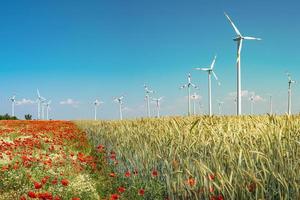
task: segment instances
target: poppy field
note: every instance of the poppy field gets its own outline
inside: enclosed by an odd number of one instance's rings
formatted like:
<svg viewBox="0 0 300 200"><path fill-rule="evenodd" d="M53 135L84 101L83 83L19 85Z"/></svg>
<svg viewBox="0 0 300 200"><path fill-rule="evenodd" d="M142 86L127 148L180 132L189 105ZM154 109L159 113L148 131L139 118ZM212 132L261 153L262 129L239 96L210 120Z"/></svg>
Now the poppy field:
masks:
<svg viewBox="0 0 300 200"><path fill-rule="evenodd" d="M300 116L268 116L219 117L215 116L211 117L204 116L200 117L179 117L117 121L77 121L76 124L85 132L94 146L101 144L101 148L105 149L107 153L113 150L114 163L113 172L115 177L121 177L125 174L133 175L136 171L142 175L130 180L128 187L143 186L145 199L209 199L213 200L232 199L300 199ZM148 173L155 172L155 177Z"/></svg>

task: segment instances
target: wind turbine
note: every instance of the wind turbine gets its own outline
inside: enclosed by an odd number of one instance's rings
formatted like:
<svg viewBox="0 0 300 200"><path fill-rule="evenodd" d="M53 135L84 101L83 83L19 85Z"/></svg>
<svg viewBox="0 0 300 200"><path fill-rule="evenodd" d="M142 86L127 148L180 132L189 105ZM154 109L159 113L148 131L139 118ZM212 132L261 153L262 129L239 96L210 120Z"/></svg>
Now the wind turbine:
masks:
<svg viewBox="0 0 300 200"><path fill-rule="evenodd" d="M196 89L198 89L198 87L191 82L191 75L189 72L188 77L188 83L180 87L180 89L188 88L188 115L189 117L191 112L190 107L191 91L191 87L192 87Z"/></svg>
<svg viewBox="0 0 300 200"><path fill-rule="evenodd" d="M291 115L291 105L292 107L291 102L292 104L291 97L291 92L292 94L291 85L297 82L294 80L292 80L291 75L288 73L286 73L288 77L288 115Z"/></svg>
<svg viewBox="0 0 300 200"><path fill-rule="evenodd" d="M119 103L119 115L121 121L123 118L122 112L122 108L124 96L122 96L114 98L114 101L118 103Z"/></svg>
<svg viewBox="0 0 300 200"><path fill-rule="evenodd" d="M193 115L196 115L196 106L195 103L196 105L196 100L199 99L199 94L198 96L195 92L192 96L191 94L191 98L193 101Z"/></svg>
<svg viewBox="0 0 300 200"><path fill-rule="evenodd" d="M145 84L144 83L145 97L147 101L147 116L150 117L151 117L150 106L150 94L153 93L154 93L154 91L149 89L149 87Z"/></svg>
<svg viewBox="0 0 300 200"><path fill-rule="evenodd" d="M222 113L222 105L225 103L223 101L217 100L218 104L218 107L219 115L223 114Z"/></svg>
<svg viewBox="0 0 300 200"><path fill-rule="evenodd" d="M254 101L254 96L253 95L249 98L250 102L250 107L251 105L250 110L250 114L253 115L253 111Z"/></svg>
<svg viewBox="0 0 300 200"><path fill-rule="evenodd" d="M158 98L152 98L152 102L153 100L156 104L157 116L158 119L160 116L160 102L163 98L164 97L160 97Z"/></svg>
<svg viewBox="0 0 300 200"><path fill-rule="evenodd" d="M9 98L9 99L12 103L12 110L11 114L13 118L15 115L15 110L14 112L15 108L14 110L15 106L15 103L16 99L15 98L16 96L15 95Z"/></svg>
<svg viewBox="0 0 300 200"><path fill-rule="evenodd" d="M46 119L49 120L49 115L50 105L52 101L50 99L46 104L45 102L46 110Z"/></svg>
<svg viewBox="0 0 300 200"><path fill-rule="evenodd" d="M42 101L43 103L46 99L40 95L39 91L37 88L37 93L38 97L37 101L38 109L38 115L37 119L41 119L41 107Z"/></svg>
<svg viewBox="0 0 300 200"><path fill-rule="evenodd" d="M213 115L212 114L212 108L211 91L211 75L212 73L217 82L218 80L218 78L213 70L215 64L216 58L216 56L215 56L212 62L210 67L208 68L195 68L195 70L199 70L204 71L208 73L208 104L209 116ZM220 85L220 82L218 82L218 85Z"/></svg>
<svg viewBox="0 0 300 200"><path fill-rule="evenodd" d="M233 39L236 43L237 41L237 115L241 115L242 112L241 107L241 70L240 72L241 64L241 53L243 40L262 40L259 38L243 36L234 24L232 20L230 18L226 13L224 13L227 18L231 24L234 30L237 35L237 37Z"/></svg>
<svg viewBox="0 0 300 200"><path fill-rule="evenodd" d="M272 116L273 113L273 103L272 96L270 93L269 98L270 113Z"/></svg>
<svg viewBox="0 0 300 200"><path fill-rule="evenodd" d="M201 101L199 101L199 114L202 114L203 104L202 105Z"/></svg>
<svg viewBox="0 0 300 200"><path fill-rule="evenodd" d="M97 120L97 109L100 105L101 104L104 102L98 100L97 98L93 103L94 105L94 120Z"/></svg>
<svg viewBox="0 0 300 200"><path fill-rule="evenodd" d="M45 109L46 103L46 99L45 99L41 101L41 110L42 112L41 117L43 121L45 118Z"/></svg>

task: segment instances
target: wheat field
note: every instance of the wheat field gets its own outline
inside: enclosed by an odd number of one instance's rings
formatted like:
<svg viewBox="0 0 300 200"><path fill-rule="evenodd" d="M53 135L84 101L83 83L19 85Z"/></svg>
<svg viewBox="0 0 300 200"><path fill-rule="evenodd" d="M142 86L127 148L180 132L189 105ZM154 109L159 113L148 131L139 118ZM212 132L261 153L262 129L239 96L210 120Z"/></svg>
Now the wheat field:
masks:
<svg viewBox="0 0 300 200"><path fill-rule="evenodd" d="M113 166L116 173L123 173L129 170L138 170L146 175L132 181L132 184L142 184L158 193L153 199L158 199L164 194L170 199L300 199L300 116L267 116L219 117L215 116L211 117L204 116L186 117L171 117L156 119L146 119L115 121L75 121L77 125L86 132L90 140L95 146L104 145L108 151L114 151L117 156L118 164ZM157 184L153 185L152 177L145 172L153 170L158 170L159 180Z"/></svg>

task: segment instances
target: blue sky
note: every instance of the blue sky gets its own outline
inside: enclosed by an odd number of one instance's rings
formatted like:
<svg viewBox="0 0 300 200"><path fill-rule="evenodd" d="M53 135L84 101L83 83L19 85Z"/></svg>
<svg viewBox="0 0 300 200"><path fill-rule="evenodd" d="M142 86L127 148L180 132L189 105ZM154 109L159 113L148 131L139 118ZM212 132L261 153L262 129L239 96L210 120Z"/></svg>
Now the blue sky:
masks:
<svg viewBox="0 0 300 200"><path fill-rule="evenodd" d="M99 110L99 117L109 119L118 117L118 106L112 102L112 97L126 94L124 117L131 118L145 116L143 84L147 83L157 92L156 96L164 96L161 109L162 115L183 115L186 111L186 92L178 89L186 80L187 73L191 71L194 84L201 86L198 92L202 97L203 109L207 111L207 74L192 70L193 66L208 66L214 55L218 55L215 68L222 84L219 88L213 80L213 111L217 112L216 98L224 101L223 112L227 114L234 114L234 104L230 93L235 92L236 72L235 64L236 56L236 45L232 40L235 34L222 12L227 12L244 35L261 37L264 41L245 41L242 53L242 88L261 97L266 101L257 101L254 108L256 114L264 113L268 110L267 93L274 95L274 111L281 113L286 112L287 86L287 78L284 73L287 69L296 80L300 80L300 37L299 10L300 2L295 0L277 1L244 1L196 0L186 1L172 0L159 1L123 0L103 1L70 1L64 0L40 1L36 0L18 1L11 0L0 2L0 74L2 83L0 87L0 113L10 112L9 96L16 92L18 101L24 98L32 100L36 99L36 88L40 88L41 95L53 101L51 117L58 119L86 119L94 117L92 102L96 97L105 102ZM22 118L25 113L31 113L36 116L36 104L24 104L16 106L16 115ZM293 89L293 112L300 112L300 105L297 101L300 97L299 86L295 85ZM249 113L250 105L247 97L243 99L243 113ZM60 105L61 101L65 101L72 98L76 105Z"/></svg>

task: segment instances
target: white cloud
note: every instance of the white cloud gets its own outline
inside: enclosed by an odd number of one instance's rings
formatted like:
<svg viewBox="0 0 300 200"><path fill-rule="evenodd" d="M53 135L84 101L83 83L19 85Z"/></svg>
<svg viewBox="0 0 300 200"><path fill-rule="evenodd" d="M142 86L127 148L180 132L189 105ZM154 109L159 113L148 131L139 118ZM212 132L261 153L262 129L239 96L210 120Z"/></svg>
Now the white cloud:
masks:
<svg viewBox="0 0 300 200"><path fill-rule="evenodd" d="M22 100L18 101L16 101L16 105L25 105L34 104L35 102L35 101L28 99L23 98Z"/></svg>
<svg viewBox="0 0 300 200"><path fill-rule="evenodd" d="M259 95L253 95L254 102L264 101L266 100Z"/></svg>
<svg viewBox="0 0 300 200"><path fill-rule="evenodd" d="M250 92L247 90L242 90L241 93L242 98L243 97L247 97L251 94L255 92ZM236 92L232 92L228 93L229 96L235 98L236 96Z"/></svg>
<svg viewBox="0 0 300 200"><path fill-rule="evenodd" d="M61 106L62 105L69 105L74 107L78 107L79 102L74 100L70 98L66 99L68 100L60 101Z"/></svg>

